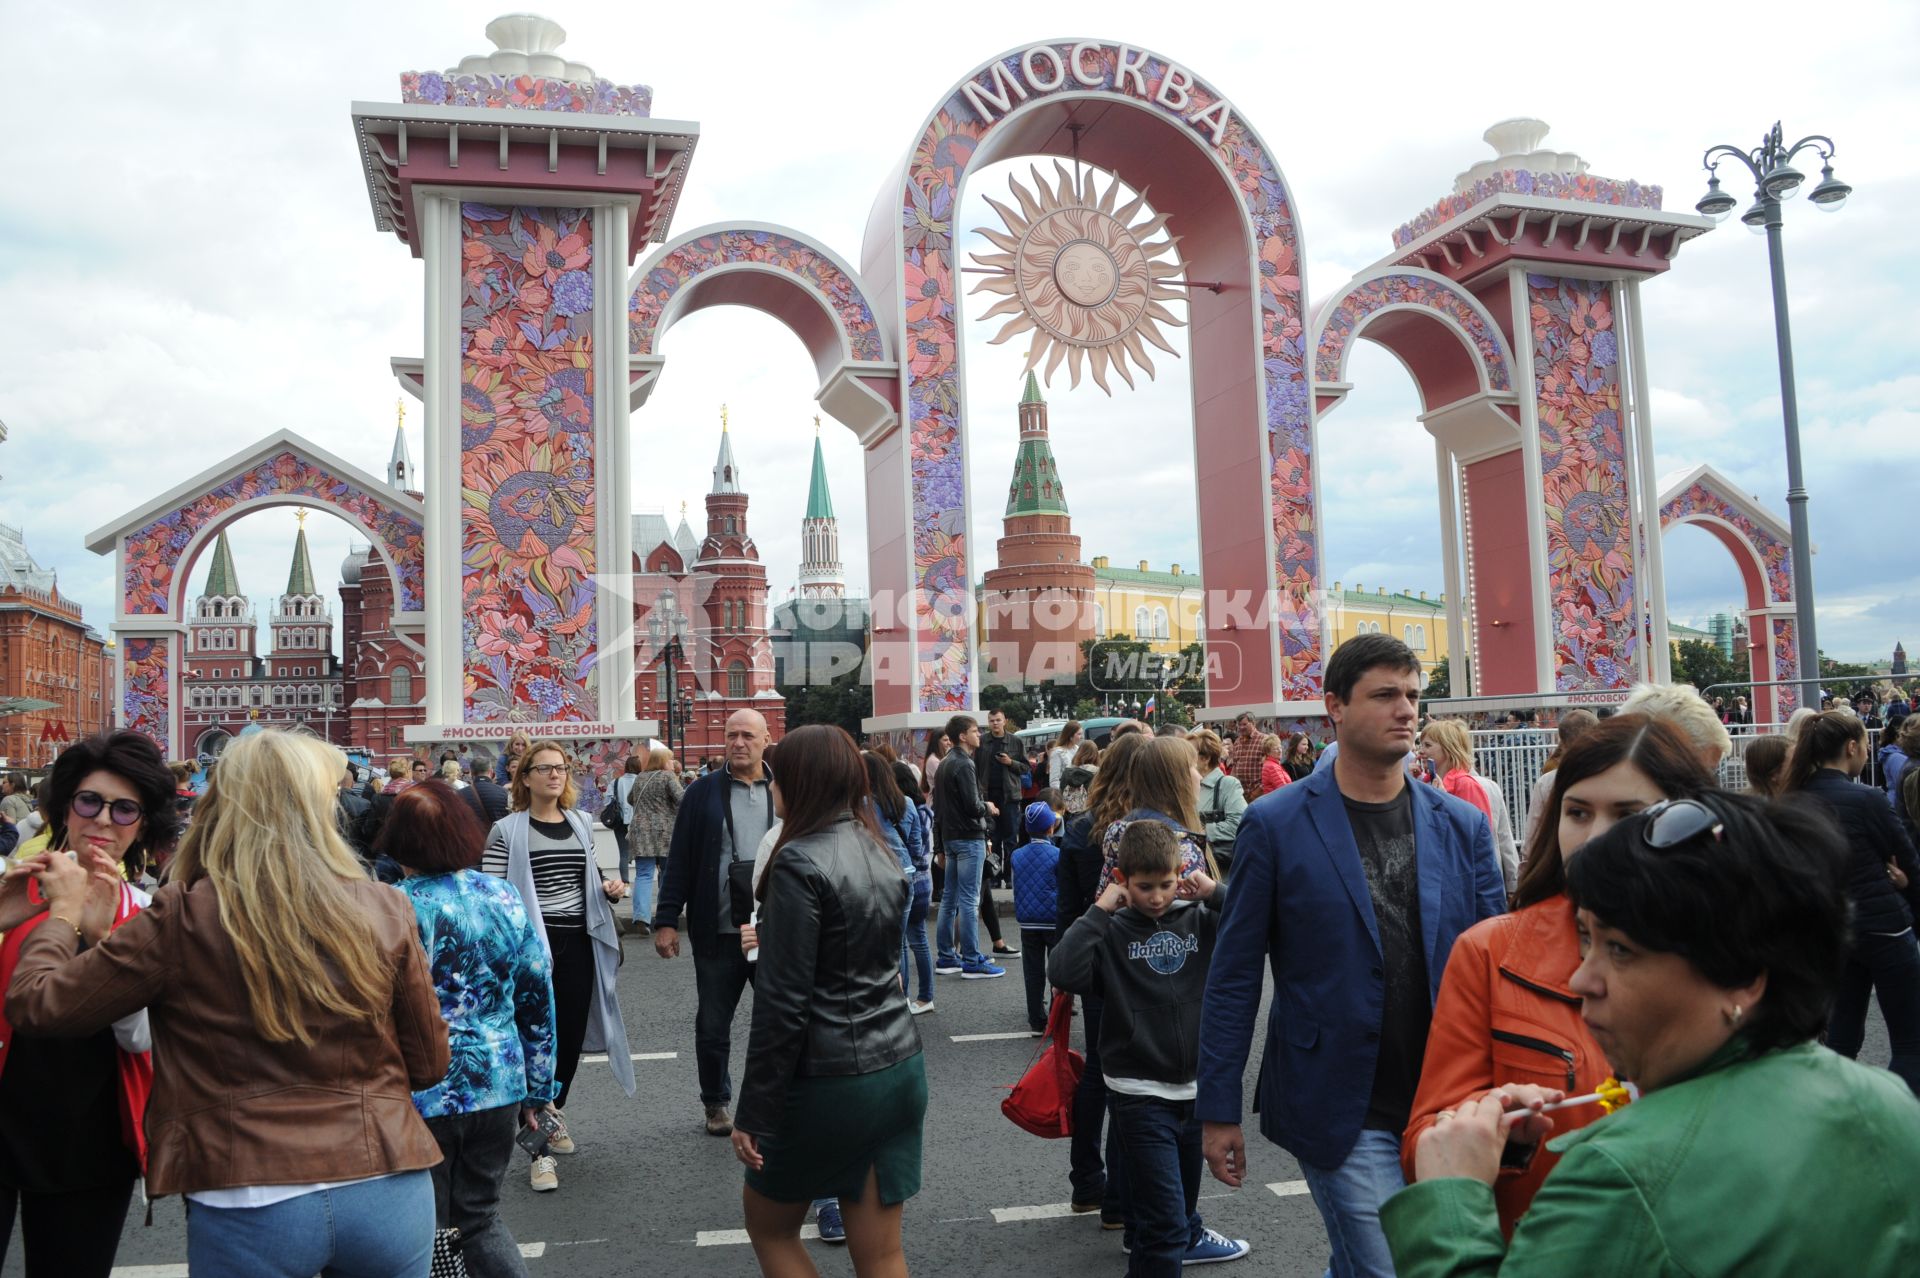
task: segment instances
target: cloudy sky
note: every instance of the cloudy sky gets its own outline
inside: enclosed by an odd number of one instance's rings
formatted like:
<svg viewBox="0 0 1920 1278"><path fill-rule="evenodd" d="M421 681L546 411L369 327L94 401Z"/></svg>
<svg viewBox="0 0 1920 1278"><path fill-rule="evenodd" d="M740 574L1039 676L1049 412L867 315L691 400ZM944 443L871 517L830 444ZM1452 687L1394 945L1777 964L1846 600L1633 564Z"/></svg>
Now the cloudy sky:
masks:
<svg viewBox="0 0 1920 1278"><path fill-rule="evenodd" d="M1004 49L1063 35L1126 40L1182 61L1226 93L1280 156L1305 232L1307 290L1315 301L1388 252L1390 229L1450 190L1454 174L1491 153L1478 136L1495 119L1535 114L1599 173L1665 185L1668 209L1688 210L1701 189L1699 153L1718 140L1751 144L1770 123L1833 134L1854 200L1832 217L1800 201L1788 210L1787 244L1823 648L1859 660L1920 642L1920 582L1908 512L1920 450L1920 258L1895 223L1920 198L1920 153L1910 143L1920 22L1912 5L1831 2L1813 32L1797 5L1647 5L1487 7L1472 22L1434 23L1430 5L1230 5L994 3L928 8L851 0L829 3L647 6L571 0L546 9L570 31L564 52L612 80L653 85L656 116L700 121L702 135L674 230L733 219L799 227L856 261L869 205L926 114L971 67ZM386 362L421 349L421 267L394 238L375 233L352 142L350 100L397 101L400 70L443 68L488 46L481 29L504 5L339 1L323 9L98 1L68 6L0 5L17 124L0 144L10 178L0 191L0 395L0 520L24 526L32 552L103 627L112 614L110 562L83 549L83 534L273 430L286 426L379 474L391 448L397 390ZM667 335L659 389L635 420L634 509L699 513L725 401L775 596L794 579L817 379L800 345L768 317L729 308L690 317ZM1764 244L1734 222L1685 247L1671 273L1645 288L1658 469L1663 476L1708 460L1784 515L1785 473ZM1055 447L1085 550L1120 562L1197 562L1186 362L1161 359L1159 382L1109 398L1090 384L1050 389ZM1437 592L1442 582L1431 452L1410 380L1391 357L1362 342L1349 401L1321 424L1328 577ZM969 323L967 364L975 544L991 549L1014 449L1020 349L984 345L998 324ZM1682 528L1666 540L1670 603L1676 619L1698 621L1737 602L1734 565L1705 533ZM260 599L285 587L293 514L268 511L235 526L241 583ZM847 562L859 586L865 551L858 445L830 421L824 442ZM350 542L344 523L310 520L317 572L331 583ZM971 182L960 228L994 224L980 196L1005 192L1005 166ZM1804 33L1783 46L1773 19Z"/></svg>

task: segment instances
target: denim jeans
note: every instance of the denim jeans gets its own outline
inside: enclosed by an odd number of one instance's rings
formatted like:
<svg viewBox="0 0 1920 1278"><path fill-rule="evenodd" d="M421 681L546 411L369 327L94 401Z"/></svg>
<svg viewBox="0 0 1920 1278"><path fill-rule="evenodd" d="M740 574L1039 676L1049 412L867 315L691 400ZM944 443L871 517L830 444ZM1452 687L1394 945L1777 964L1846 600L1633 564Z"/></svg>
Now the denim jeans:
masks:
<svg viewBox="0 0 1920 1278"><path fill-rule="evenodd" d="M1116 1093L1111 1100L1130 1189L1128 1278L1178 1278L1186 1251L1199 1241L1203 1227L1197 1205L1202 1163L1202 1133L1193 1102Z"/></svg>
<svg viewBox="0 0 1920 1278"><path fill-rule="evenodd" d="M528 1278L516 1240L498 1214L501 1184L515 1148L520 1106L512 1104L476 1112L429 1117L425 1120L443 1154L443 1161L431 1170L437 1227L459 1229L463 1259L470 1278Z"/></svg>
<svg viewBox="0 0 1920 1278"><path fill-rule="evenodd" d="M1343 1164L1332 1169L1300 1164L1311 1195L1322 1216L1332 1248L1328 1272L1334 1278L1394 1278L1395 1269L1379 1220L1379 1210L1386 1200L1405 1186L1400 1160L1401 1139L1398 1132L1364 1129Z"/></svg>
<svg viewBox="0 0 1920 1278"><path fill-rule="evenodd" d="M1895 935L1859 932L1838 986L1826 1037L1827 1045L1839 1054L1856 1059L1862 1047L1868 997L1871 992L1877 999L1889 1034L1891 1056L1888 1067L1920 1096L1920 945L1912 928Z"/></svg>
<svg viewBox="0 0 1920 1278"><path fill-rule="evenodd" d="M931 891L931 878L917 878L907 908L904 923L901 960L901 979L904 987L911 991L910 966L917 968L919 984L919 1001L929 1002L934 1000L934 978L932 957L927 934L926 920L930 905Z"/></svg>
<svg viewBox="0 0 1920 1278"><path fill-rule="evenodd" d="M1117 1126L1110 1114L1110 1094L1105 1086L1099 1050L1099 1041L1104 1003L1100 996L1086 995L1081 998L1085 1046L1085 1065L1072 1102L1073 1131L1070 1140L1070 1194L1074 1204L1100 1203L1103 1219L1124 1219L1126 1212L1126 1180L1124 1164L1120 1157ZM1105 1130L1105 1158L1102 1154L1102 1131Z"/></svg>
<svg viewBox="0 0 1920 1278"><path fill-rule="evenodd" d="M629 883L631 892L630 901L631 919L636 922L646 922L650 919L653 902L655 877L659 872L659 859L646 855L622 856L622 876Z"/></svg>
<svg viewBox="0 0 1920 1278"><path fill-rule="evenodd" d="M988 962L978 947L978 912L982 871L986 847L984 839L975 838L963 840L949 839L945 843L946 877L936 932L939 957L943 965L958 962L976 964Z"/></svg>
<svg viewBox="0 0 1920 1278"><path fill-rule="evenodd" d="M434 1192L429 1172L423 1170L308 1193L270 1205L250 1208L220 1208L188 1203L188 1267L195 1278L376 1278L429 1278L435 1223Z"/></svg>
<svg viewBox="0 0 1920 1278"><path fill-rule="evenodd" d="M742 953L738 933L720 933L707 942L696 942L693 947L697 998L695 1037L696 1061L702 1104L720 1105L732 1102L732 1092L729 1068L733 1018L743 991L752 980L753 968Z"/></svg>

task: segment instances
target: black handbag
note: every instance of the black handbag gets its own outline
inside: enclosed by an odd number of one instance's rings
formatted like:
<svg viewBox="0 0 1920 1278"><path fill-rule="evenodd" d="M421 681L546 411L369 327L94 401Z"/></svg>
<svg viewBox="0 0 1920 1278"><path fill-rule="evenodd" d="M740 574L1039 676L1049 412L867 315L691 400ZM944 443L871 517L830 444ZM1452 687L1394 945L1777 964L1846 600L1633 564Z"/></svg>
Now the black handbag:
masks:
<svg viewBox="0 0 1920 1278"><path fill-rule="evenodd" d="M757 904L754 899L754 861L750 859L729 861L727 874L730 903L730 916L735 927L743 927L750 923Z"/></svg>

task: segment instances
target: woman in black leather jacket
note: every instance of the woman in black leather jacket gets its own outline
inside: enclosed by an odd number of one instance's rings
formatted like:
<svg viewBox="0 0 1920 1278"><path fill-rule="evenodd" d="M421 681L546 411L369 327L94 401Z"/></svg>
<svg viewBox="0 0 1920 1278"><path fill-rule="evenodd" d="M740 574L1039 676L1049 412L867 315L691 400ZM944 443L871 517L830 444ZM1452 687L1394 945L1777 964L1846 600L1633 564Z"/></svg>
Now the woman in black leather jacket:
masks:
<svg viewBox="0 0 1920 1278"><path fill-rule="evenodd" d="M1920 859L1885 793L1856 781L1869 758L1867 732L1859 719L1849 712L1828 710L1803 725L1788 767L1788 791L1801 791L1825 804L1849 846L1848 886L1853 905L1852 949L1835 998L1826 1038L1827 1045L1842 1055L1856 1058L1862 1046L1868 994L1876 994L1892 1045L1889 1066L1920 1096L1920 947L1914 932L1915 911L1920 908Z"/></svg>
<svg viewBox="0 0 1920 1278"><path fill-rule="evenodd" d="M747 1064L734 1124L733 1149L746 1168L745 1223L762 1271L781 1274L813 1272L798 1233L811 1201L831 1195L840 1200L855 1272L861 1278L905 1278L900 1225L904 1201L918 1191L927 1093L920 1041L899 982L899 950L909 885L874 824L866 771L852 738L836 726L812 725L790 732L782 742L774 797L785 818L756 893L764 918L757 932L760 950Z"/></svg>

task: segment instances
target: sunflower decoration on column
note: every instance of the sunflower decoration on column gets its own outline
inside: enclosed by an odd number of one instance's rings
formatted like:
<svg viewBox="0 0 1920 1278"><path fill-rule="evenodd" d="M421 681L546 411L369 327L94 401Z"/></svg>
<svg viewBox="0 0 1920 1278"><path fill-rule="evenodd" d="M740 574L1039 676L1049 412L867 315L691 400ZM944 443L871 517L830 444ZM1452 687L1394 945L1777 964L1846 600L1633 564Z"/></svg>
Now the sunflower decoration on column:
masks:
<svg viewBox="0 0 1920 1278"><path fill-rule="evenodd" d="M1090 171L1083 180L1056 161L1057 182L1050 186L1035 167L1031 191L1016 178L1008 179L1018 210L988 197L987 202L1002 217L1006 231L977 228L1000 252L970 254L974 262L992 272L971 291L1002 296L982 317L1013 316L989 343L998 344L1021 333L1033 331L1023 375L1045 362L1043 376L1048 382L1064 358L1076 388L1085 362L1095 383L1111 395L1106 375L1110 366L1132 388L1129 358L1152 378L1155 369L1144 348L1148 342L1173 356L1178 354L1161 334L1157 325L1185 323L1160 303L1181 299L1180 288L1168 283L1183 269L1175 260L1156 260L1170 254L1179 240L1172 236L1149 242L1169 220L1164 212L1134 223L1146 204L1146 191L1116 210L1121 184L1117 175L1096 199L1097 175Z"/></svg>

